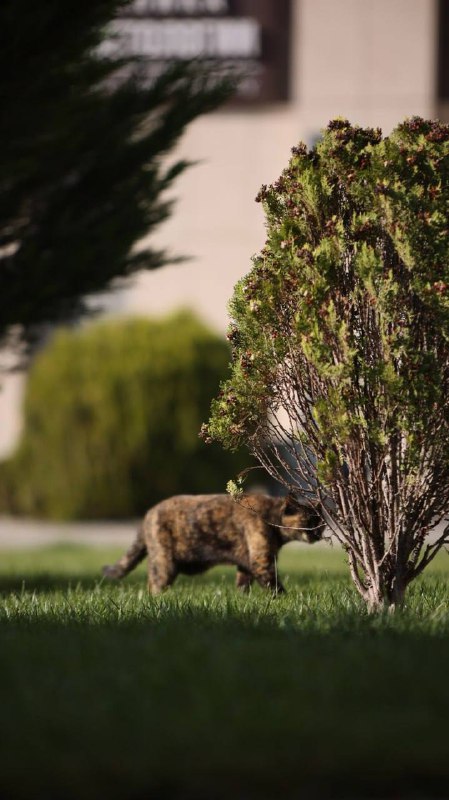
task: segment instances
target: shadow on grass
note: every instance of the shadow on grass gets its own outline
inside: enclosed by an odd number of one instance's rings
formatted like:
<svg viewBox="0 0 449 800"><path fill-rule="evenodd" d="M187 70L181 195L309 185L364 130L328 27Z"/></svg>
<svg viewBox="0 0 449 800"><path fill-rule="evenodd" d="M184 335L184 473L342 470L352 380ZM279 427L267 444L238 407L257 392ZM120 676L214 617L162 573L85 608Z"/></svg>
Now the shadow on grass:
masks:
<svg viewBox="0 0 449 800"><path fill-rule="evenodd" d="M247 600L204 590L204 600L183 591L137 604L132 592L97 591L83 603L81 590L57 601L47 600L37 613L31 601L21 619L0 624L3 648L0 670L0 700L4 738L0 761L0 789L6 798L112 798L186 800L255 800L374 797L391 798L445 798L449 777L447 741L449 650L444 636L404 629L386 621L383 627L362 614L337 612L330 628L319 622L316 603L304 608L299 596L263 605L256 596Z"/></svg>

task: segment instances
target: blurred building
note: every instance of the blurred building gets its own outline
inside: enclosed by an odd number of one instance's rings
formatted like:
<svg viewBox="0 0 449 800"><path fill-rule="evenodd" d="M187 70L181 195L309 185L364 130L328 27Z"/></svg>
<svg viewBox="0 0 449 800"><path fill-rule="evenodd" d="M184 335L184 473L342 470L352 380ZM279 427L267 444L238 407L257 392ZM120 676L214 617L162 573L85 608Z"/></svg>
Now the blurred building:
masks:
<svg viewBox="0 0 449 800"><path fill-rule="evenodd" d="M312 145L324 125L334 116L347 116L353 123L382 127L386 133L402 118L416 114L426 117L437 114L437 82L438 4L432 0L244 0L244 2L215 0L179 0L141 0L140 8L189 8L191 13L175 15L178 22L204 18L222 17L225 12L231 19L253 20L259 29L259 52L255 41L251 39L253 50L248 57L252 78L246 94L235 105L194 122L179 147L185 158L200 161L175 184L177 202L173 216L160 230L159 241L174 253L192 256L191 262L142 276L119 300L123 312L156 313L181 304L192 306L214 326L224 331L227 323L227 301L237 280L251 268L251 256L261 248L264 238L263 208L253 200L262 183L269 183L277 178L289 159L291 147L301 139ZM198 13L209 6L210 14ZM280 28L276 18L281 18L284 29ZM264 81L269 82L268 93L264 88Z"/></svg>
<svg viewBox="0 0 449 800"><path fill-rule="evenodd" d="M215 328L224 332L227 324L227 304L235 282L251 268L251 256L261 248L264 238L263 208L253 200L261 185L275 180L288 162L291 147L301 139L311 146L330 118L342 115L361 125L380 126L387 134L404 116L449 117L449 0L225 0L135 0L131 13L115 23L128 47L148 58L148 69L156 69L171 56L195 56L198 50L244 67L248 73L236 102L191 124L175 155L196 162L176 183L173 192L177 200L172 218L160 228L157 244L165 247L175 256L190 256L190 261L139 276L128 289L110 298L109 312L124 314L160 314L180 306L192 307ZM18 387L8 380L0 402L0 454L11 446L18 429Z"/></svg>

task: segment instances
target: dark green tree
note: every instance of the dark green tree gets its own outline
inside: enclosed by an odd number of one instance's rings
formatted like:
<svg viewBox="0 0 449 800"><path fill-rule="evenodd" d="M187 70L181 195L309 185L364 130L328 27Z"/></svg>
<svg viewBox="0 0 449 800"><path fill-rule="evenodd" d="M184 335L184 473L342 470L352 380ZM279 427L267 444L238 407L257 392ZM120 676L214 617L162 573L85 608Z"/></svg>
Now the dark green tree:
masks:
<svg viewBox="0 0 449 800"><path fill-rule="evenodd" d="M382 138L380 129L361 129L340 118L331 122L317 146L310 151L302 144L294 148L290 163L278 181L258 194L266 212L268 238L249 275L237 285L231 306L233 321L229 336L233 346L232 375L213 404L212 416L205 434L232 448L245 442L267 470L293 494L309 496L347 552L354 584L372 610L401 604L407 585L417 577L449 540L449 526L430 539L428 530L444 520L449 508L449 126L415 117L398 126L391 136Z"/></svg>
<svg viewBox="0 0 449 800"><path fill-rule="evenodd" d="M114 279L125 278L138 269L151 269L164 263L164 253L156 252L148 245L136 252L132 246L166 217L172 208L165 192L187 164L181 160L168 167L163 157L170 151L190 121L212 109L229 96L231 85L227 79L215 80L214 70L199 63L174 63L150 86L139 79L139 60L101 55L100 44L106 39L108 24L127 3L122 0L96 0L81 5L77 0L40 0L1 0L0 15L0 341L11 331L29 341L46 323L69 319L87 312L86 295L108 288Z"/></svg>

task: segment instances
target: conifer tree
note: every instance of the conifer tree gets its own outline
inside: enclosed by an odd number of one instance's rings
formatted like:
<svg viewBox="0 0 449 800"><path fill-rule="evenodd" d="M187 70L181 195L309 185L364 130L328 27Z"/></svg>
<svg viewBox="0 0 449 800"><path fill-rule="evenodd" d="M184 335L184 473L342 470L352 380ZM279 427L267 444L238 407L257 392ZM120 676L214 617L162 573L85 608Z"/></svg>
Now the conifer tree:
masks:
<svg viewBox="0 0 449 800"><path fill-rule="evenodd" d="M267 240L250 273L237 284L231 306L232 374L213 403L211 419L203 434L233 448L245 442L263 466L294 496L309 497L346 551L354 583L371 610L401 605L407 587L449 541L449 525L429 539L429 530L446 519L449 502L449 126L415 117L400 124L390 136L383 138L379 129L363 129L341 119L331 121L318 144L310 151L302 144L294 148L289 165L274 186L263 186L257 199L263 203L267 220Z"/></svg>
<svg viewBox="0 0 449 800"><path fill-rule="evenodd" d="M58 1L1 0L0 15L0 339L12 330L27 340L46 323L69 319L87 311L85 296L107 288L115 278L125 278L138 269L151 269L164 263L164 255L147 245L137 251L132 247L169 214L171 206L165 192L187 164L180 160L168 167L163 157L171 150L188 123L204 112L212 110L230 94L229 80L215 80L210 64L207 70L198 63L173 63L151 86L138 80L139 59L126 59L104 54L100 45L108 36L108 25L116 13L127 4L125 0L96 0L81 5L77 0Z"/></svg>

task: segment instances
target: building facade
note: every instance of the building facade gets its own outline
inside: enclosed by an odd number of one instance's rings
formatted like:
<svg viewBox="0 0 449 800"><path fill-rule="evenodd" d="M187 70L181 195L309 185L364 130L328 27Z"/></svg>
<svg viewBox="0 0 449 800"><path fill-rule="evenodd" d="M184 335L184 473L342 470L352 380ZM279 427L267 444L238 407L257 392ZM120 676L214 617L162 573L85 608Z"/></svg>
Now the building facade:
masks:
<svg viewBox="0 0 449 800"><path fill-rule="evenodd" d="M263 210L253 201L261 185L275 180L288 162L291 147L300 140L312 145L331 117L343 116L360 125L379 126L387 133L407 115L435 116L438 110L437 83L438 4L432 0L291 0L289 11L289 54L284 98L260 102L249 100L197 120L187 131L177 154L198 163L181 177L174 190L177 200L173 217L159 230L159 243L175 255L188 255L191 261L143 275L119 298L120 313L156 314L183 305L192 307L215 328L225 331L227 323L227 302L236 281L250 269L252 255L260 249L264 240ZM247 0L246 8L260 6L260 0ZM268 0L273 10L279 6L279 0Z"/></svg>

